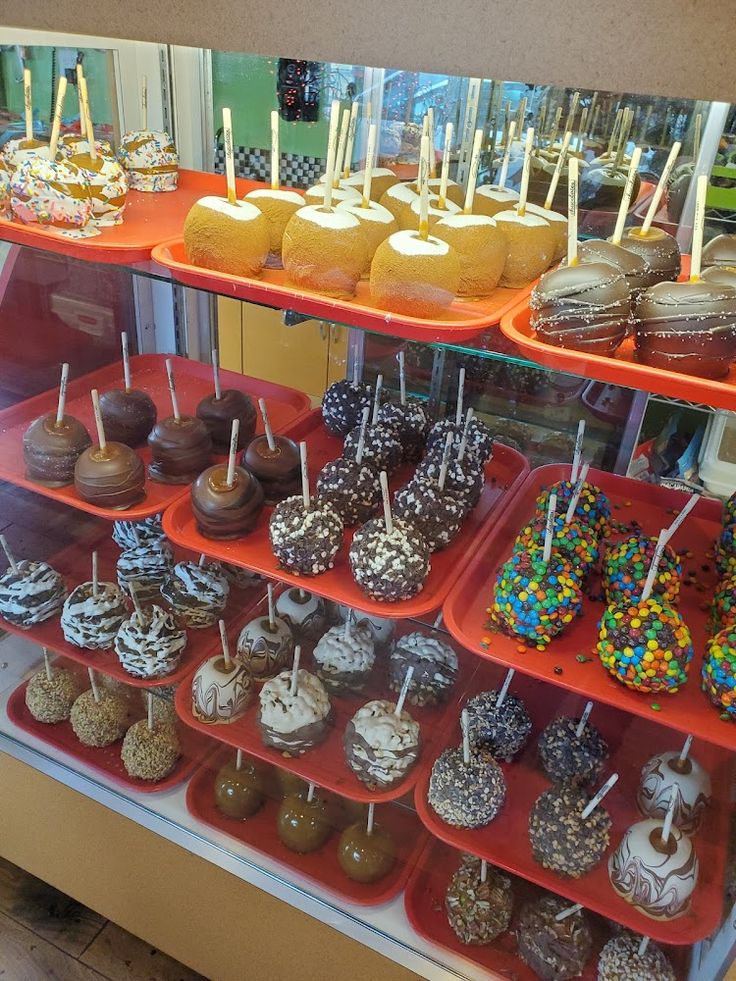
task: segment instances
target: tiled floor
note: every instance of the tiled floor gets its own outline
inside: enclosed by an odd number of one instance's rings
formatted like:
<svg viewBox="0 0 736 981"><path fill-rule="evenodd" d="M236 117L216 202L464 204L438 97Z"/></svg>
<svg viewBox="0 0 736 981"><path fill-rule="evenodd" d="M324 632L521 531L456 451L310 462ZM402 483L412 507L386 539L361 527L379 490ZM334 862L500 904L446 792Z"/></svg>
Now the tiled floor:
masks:
<svg viewBox="0 0 736 981"><path fill-rule="evenodd" d="M205 981L199 975L38 879L0 858L0 981L163 981Z"/></svg>

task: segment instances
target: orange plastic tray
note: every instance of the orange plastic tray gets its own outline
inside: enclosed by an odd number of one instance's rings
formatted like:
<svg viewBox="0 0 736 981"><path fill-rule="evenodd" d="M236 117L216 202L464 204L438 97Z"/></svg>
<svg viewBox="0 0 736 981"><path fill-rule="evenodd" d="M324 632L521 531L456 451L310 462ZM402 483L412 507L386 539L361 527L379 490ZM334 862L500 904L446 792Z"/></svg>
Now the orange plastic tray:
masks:
<svg viewBox="0 0 736 981"><path fill-rule="evenodd" d="M85 747L77 738L69 721L52 724L46 724L36 721L27 709L25 702L25 692L28 682L23 682L12 694L7 704L7 715L10 721L26 732L43 741L61 753L96 770L127 789L145 793L164 792L184 782L213 751L213 744L184 726L177 727L181 748L181 756L172 772L164 780L152 782L130 777L123 764L120 756L122 739L104 748ZM56 663L68 668L73 667L62 660Z"/></svg>
<svg viewBox="0 0 736 981"><path fill-rule="evenodd" d="M219 769L233 753L220 753L197 771L187 788L186 801L189 812L197 819L286 866L291 871L303 875L341 900L364 906L373 906L386 903L401 891L427 843L429 835L412 810L403 806L383 805L376 809L375 821L391 835L396 849L396 863L387 876L375 883L366 884L353 881L345 875L337 859L337 849L341 832L338 828L318 851L303 855L297 854L284 846L275 830L280 801L268 798L256 814L245 820L229 819L216 808L214 801L214 779Z"/></svg>
<svg viewBox="0 0 736 981"><path fill-rule="evenodd" d="M520 291L498 287L490 296L477 300L455 300L444 319L424 320L391 312L373 305L367 281L359 282L354 300L337 300L314 293L299 291L288 285L285 270L265 269L260 279L240 277L195 266L187 262L183 240L179 237L156 246L152 252L153 259L171 270L175 279L189 286L281 309L290 309L315 318L342 323L389 335L428 342L438 341L453 342L472 338L500 322L501 317L531 291L531 284Z"/></svg>
<svg viewBox="0 0 736 981"><path fill-rule="evenodd" d="M725 379L717 380L703 379L677 372L641 364L636 359L633 337L627 337L612 357L559 348L544 342L536 337L530 322L532 316L527 299L502 317L501 329L505 336L516 344L530 360L550 368L601 381L728 410L736 412L736 362ZM683 277L689 267L689 256L683 258Z"/></svg>
<svg viewBox="0 0 736 981"><path fill-rule="evenodd" d="M361 694L330 695L333 715L326 740L299 757L290 758L263 744L257 724L259 685L245 714L233 723L216 725L203 724L192 714L191 685L186 683L179 686L175 699L176 711L183 722L200 732L273 765L278 766L339 795L358 802L383 802L396 800L411 791L426 766L430 766L437 754L435 743L439 734L445 731L458 712L457 705L464 695L477 666L473 657L453 643L458 655L459 667L457 678L447 702L435 707L420 707L407 704L406 708L420 726L421 744L420 755L416 763L403 780L391 788L371 790L359 780L346 764L343 746L343 734L347 723L361 706L374 699L381 698L395 701L398 695L389 689L386 676L386 656L379 652L370 682ZM313 645L302 645L302 666L314 671L312 656ZM416 630L416 625L405 621L400 624L396 632L397 637ZM231 633L231 649L235 649L238 633ZM249 619L257 615L254 607ZM262 604L265 615L265 599Z"/></svg>
<svg viewBox="0 0 736 981"><path fill-rule="evenodd" d="M180 170L178 188L172 192L153 193L129 191L123 221L120 225L100 230L100 234L86 238L72 238L55 229L47 229L37 225L26 225L15 219L0 219L0 239L93 262L123 264L149 260L153 247L163 240L182 234L184 220L192 205L201 197L207 195L225 195L225 178L220 175L188 170ZM239 197L264 184L238 178L236 185Z"/></svg>
<svg viewBox="0 0 736 981"><path fill-rule="evenodd" d="M678 607L691 631L695 651L687 683L675 694L650 695L630 690L613 679L601 665L595 650L603 604L584 597L582 614L541 652L525 645L522 640L489 630L487 610L491 603L498 570L511 554L515 537L535 511L535 500L543 488L558 480L569 479L570 466L554 464L532 471L504 514L504 521L493 526L478 554L456 582L444 606L445 623L458 642L481 656L667 726L730 749L736 749L736 726L723 720L700 689L701 660L705 647L709 603L717 577L711 552L721 528L721 502L702 498L676 533L672 545L681 556L683 575L694 570L701 592L694 586L682 585ZM612 502L612 520L624 522L638 521L646 534L656 537L662 527L668 526L689 497L682 492L591 469L588 480L601 487ZM590 592L599 592L596 580Z"/></svg>
<svg viewBox="0 0 736 981"><path fill-rule="evenodd" d="M538 976L519 958L515 932L521 907L528 901L533 901L545 894L539 888L517 877L512 878L514 909L510 929L488 945L466 945L461 942L449 925L445 909L445 895L450 878L460 865L462 853L433 838L411 875L404 894L405 909L409 920L416 931L431 942L451 951L486 970L494 977L512 978L516 981L534 981ZM592 915L589 920L593 934L593 952L581 975L582 981L596 981L598 957L602 947L611 934L602 920ZM686 977L687 949L682 947L669 947L665 952L675 968L678 981Z"/></svg>
<svg viewBox="0 0 736 981"><path fill-rule="evenodd" d="M65 641L58 616L26 629L0 619L1 627L42 647L46 647L83 666L93 668L130 686L145 689L177 684L187 677L202 660L220 651L221 644L218 626L197 630L187 629L187 646L177 668L169 674L159 678L144 679L133 677L122 666L114 649L95 651L77 647ZM99 577L101 581L117 582L116 563L121 551L111 537L107 536L93 545L86 544L70 546L48 560L50 565L63 576L69 591L91 578L91 552L97 548ZM227 604L223 617L230 631L238 631L252 616L251 610L264 594L264 583L255 583L249 590L242 590L231 586ZM173 561L196 560L199 556L179 550ZM158 604L168 610L168 604L159 596ZM133 613L133 605L129 603L129 610Z"/></svg>
<svg viewBox="0 0 736 981"><path fill-rule="evenodd" d="M0 478L83 511L110 519L137 520L160 512L169 504L189 491L188 486L163 484L146 479L146 495L141 502L124 511L115 511L90 504L81 499L72 484L59 488L49 488L28 480L25 474L22 441L25 430L37 417L56 410L58 390L50 390L0 411ZM256 400L261 396L267 400L272 427L280 431L309 410L311 405L308 396L293 389L221 369L222 388L231 387L247 392ZM84 422L93 440L96 435L90 392L95 387L101 392L122 385L122 364L114 363L70 382L67 391L66 412ZM171 416L171 408L165 365L166 355L149 354L130 358L133 386L147 392L157 406L159 419ZM212 371L208 365L181 357L172 357L181 413L194 414L200 400L213 392ZM146 466L150 460L151 451L145 446L137 449ZM258 413L257 432L262 432L262 422ZM214 456L212 461L225 458Z"/></svg>
<svg viewBox="0 0 736 981"><path fill-rule="evenodd" d="M400 617L420 616L440 606L461 569L464 558L473 551L478 540L485 536L488 526L496 521L504 506L528 472L528 463L521 454L500 444L495 444L493 458L486 468L486 483L480 500L452 545L432 555L430 573L421 592L413 598L392 603L378 602L367 597L354 581L349 565L348 555L354 529L346 529L343 544L336 557L334 567L323 574L311 577L297 576L279 567L270 545L268 525L272 508L265 507L254 531L246 537L233 541L217 541L204 537L197 529L189 496L181 497L164 514L164 530L171 540L198 553L203 552L217 559L243 566L271 578L302 587L334 601L381 616ZM317 409L288 428L286 434L295 441L307 440L310 483L313 494L317 476L325 463L340 456L342 451L342 440L329 434L322 423L321 410ZM412 468L402 468L392 480L392 489L406 482L413 472Z"/></svg>
<svg viewBox="0 0 736 981"><path fill-rule="evenodd" d="M653 939L675 945L692 944L710 934L721 922L726 859L728 852L732 755L699 739L693 742L692 754L711 775L713 800L694 843L700 864L699 880L688 912L675 919L659 922L639 913L613 890L608 877L607 860L628 827L642 818L635 800L642 765L656 753L679 749L682 741L660 725L626 717L624 713L606 706L595 705L591 719L609 744L610 756L598 785L613 772L619 773L619 780L604 801L612 820L609 848L594 870L575 880L545 869L533 859L527 828L529 813L537 797L551 785L537 762L537 736L553 718L564 715L579 717L586 703L586 695L551 698L549 686L516 676L511 690L524 700L534 725L530 740L520 756L512 764L502 764L507 785L507 797L501 812L488 826L476 829L456 829L440 819L426 801L431 769L425 768L415 788L415 804L421 820L437 838L464 852L468 852L561 895ZM471 693L498 688L505 672L490 666L476 674L471 684ZM456 715L455 726L443 730L443 748L460 745L460 730Z"/></svg>

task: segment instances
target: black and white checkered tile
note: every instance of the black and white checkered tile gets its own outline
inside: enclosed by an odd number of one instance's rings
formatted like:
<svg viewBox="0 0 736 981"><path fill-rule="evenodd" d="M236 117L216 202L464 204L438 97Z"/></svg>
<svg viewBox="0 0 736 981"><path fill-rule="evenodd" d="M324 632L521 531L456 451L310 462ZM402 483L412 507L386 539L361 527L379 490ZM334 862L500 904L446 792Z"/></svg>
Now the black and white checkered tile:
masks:
<svg viewBox="0 0 736 981"><path fill-rule="evenodd" d="M281 154L280 175L281 185L288 187L306 188L316 183L324 171L326 161L322 158L290 154ZM236 176L257 181L267 181L270 177L270 151L251 147L235 146L234 155ZM215 172L224 174L224 149L218 145L215 158Z"/></svg>

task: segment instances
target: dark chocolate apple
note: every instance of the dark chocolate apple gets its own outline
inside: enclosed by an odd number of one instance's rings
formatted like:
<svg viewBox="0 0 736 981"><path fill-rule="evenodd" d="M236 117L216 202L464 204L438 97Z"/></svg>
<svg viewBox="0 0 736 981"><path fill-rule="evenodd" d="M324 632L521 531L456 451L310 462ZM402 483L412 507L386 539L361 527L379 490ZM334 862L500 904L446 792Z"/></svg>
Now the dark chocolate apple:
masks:
<svg viewBox="0 0 736 981"><path fill-rule="evenodd" d="M280 840L287 848L300 854L304 854L315 851L323 845L332 832L328 796L316 790L311 801L307 799L307 794L293 794L286 797L280 805L277 818L277 832Z"/></svg>
<svg viewBox="0 0 736 981"><path fill-rule="evenodd" d="M736 234L721 234L712 239L703 247L702 258L702 268L707 269L713 267L728 267L736 270Z"/></svg>
<svg viewBox="0 0 736 981"><path fill-rule="evenodd" d="M631 316L630 290L623 275L612 266L600 261L561 267L543 275L531 293L530 307L532 312L531 323L539 339L554 346L602 355L612 355L624 338Z"/></svg>
<svg viewBox="0 0 736 981"><path fill-rule="evenodd" d="M238 419L240 423L237 449L244 449L254 436L257 418L253 401L247 393L234 389L223 389L219 400L214 393L201 400L195 414L206 426L210 434L214 448L217 452L228 452L233 419Z"/></svg>
<svg viewBox="0 0 736 981"><path fill-rule="evenodd" d="M241 467L235 467L232 486L227 485L227 464L219 464L209 468L199 475L191 486L191 502L198 529L204 536L215 539L233 539L249 533L255 526L264 504L264 494L259 482L249 471Z"/></svg>
<svg viewBox="0 0 736 981"><path fill-rule="evenodd" d="M100 395L100 408L106 435L109 440L123 443L131 447L135 447L145 442L156 422L157 412L155 404L147 393L136 389L112 389Z"/></svg>
<svg viewBox="0 0 736 981"><path fill-rule="evenodd" d="M736 288L736 265L732 266L711 266L703 272L701 277L703 281L721 286Z"/></svg>
<svg viewBox="0 0 736 981"><path fill-rule="evenodd" d="M721 378L727 374L736 354L736 289L701 280L696 282L672 283L660 283L648 289L642 294L635 307L635 332L637 356L642 363L655 367L711 379Z"/></svg>
<svg viewBox="0 0 736 981"><path fill-rule="evenodd" d="M591 166L583 173L580 185L580 207L589 210L605 210L616 211L619 206L628 175L628 168L616 167L614 162L604 163L600 166L596 166L597 161L592 161ZM641 184L640 176L636 174L631 198L632 202L637 200Z"/></svg>
<svg viewBox="0 0 736 981"><path fill-rule="evenodd" d="M274 449L270 449L266 435L256 437L250 442L243 454L242 464L256 476L262 487L268 504L276 503L301 491L301 465L298 445L292 440L282 436L274 435Z"/></svg>
<svg viewBox="0 0 736 981"><path fill-rule="evenodd" d="M108 442L104 449L96 445L85 450L79 457L76 464L74 477L75 487L81 498L91 504L101 507L123 511L144 498L145 473L142 460L133 450L124 444L116 442Z"/></svg>
<svg viewBox="0 0 736 981"><path fill-rule="evenodd" d="M612 266L623 274L631 291L637 293L651 284L646 260L640 255L604 239L592 239L578 242L578 259L579 263L602 262Z"/></svg>
<svg viewBox="0 0 736 981"><path fill-rule="evenodd" d="M366 884L375 882L387 875L391 870L395 862L394 843L390 836L376 824L369 835L365 822L359 822L348 827L341 836L338 848L338 861L345 874L352 880Z"/></svg>
<svg viewBox="0 0 736 981"><path fill-rule="evenodd" d="M250 759L243 759L239 770L235 761L229 761L222 766L216 775L214 783L215 804L219 811L227 817L243 820L255 814L263 804L265 793L265 782L263 768Z"/></svg>
<svg viewBox="0 0 736 981"><path fill-rule="evenodd" d="M158 482L174 484L186 484L194 480L209 464L212 448L212 443L208 429L200 419L187 415L181 415L179 419L172 416L158 422L148 437L148 444L151 449L152 458L148 468L150 477Z"/></svg>
<svg viewBox="0 0 736 981"><path fill-rule="evenodd" d="M60 424L56 424L56 413L37 418L28 428L23 437L23 449L27 479L51 487L61 487L73 482L76 462L82 452L91 446L92 441L87 430L82 423L72 416L65 415Z"/></svg>
<svg viewBox="0 0 736 981"><path fill-rule="evenodd" d="M679 247L674 237L658 227L653 227L645 234L639 227L625 229L620 243L622 247L639 255L645 260L647 266L646 279L646 286L651 286L663 281L675 281L680 274L681 258Z"/></svg>

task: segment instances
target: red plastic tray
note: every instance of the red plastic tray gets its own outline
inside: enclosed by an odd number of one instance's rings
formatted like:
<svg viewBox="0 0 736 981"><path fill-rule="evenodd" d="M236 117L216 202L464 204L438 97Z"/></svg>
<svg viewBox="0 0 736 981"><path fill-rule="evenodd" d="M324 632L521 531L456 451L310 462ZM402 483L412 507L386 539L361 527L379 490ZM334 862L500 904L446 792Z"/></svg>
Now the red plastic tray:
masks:
<svg viewBox="0 0 736 981"><path fill-rule="evenodd" d="M65 641L58 617L26 629L0 619L0 626L42 647L46 647L85 667L91 667L132 687L145 689L177 684L187 677L201 661L222 649L218 626L200 630L187 629L187 645L177 669L161 678L145 679L135 678L124 670L114 650L92 651L75 646ZM90 556L93 549L97 547L99 576L102 581L117 582L116 565L120 550L110 537L106 536L95 545L71 546L49 560L49 564L63 575L69 590L91 578ZM251 617L251 611L264 593L264 584L256 584L246 592L232 586L224 616L229 631L239 630ZM175 561L198 558L190 554L175 555ZM159 598L159 605L168 608L166 602Z"/></svg>
<svg viewBox="0 0 736 981"><path fill-rule="evenodd" d="M493 458L486 468L486 483L479 503L464 524L460 533L449 547L432 555L430 573L422 591L411 599L391 603L374 601L363 593L353 579L349 566L348 556L353 530L346 528L343 546L337 554L334 567L321 575L311 577L297 576L278 567L270 545L268 526L272 508L265 507L254 531L246 537L235 541L214 541L203 536L197 529L189 497L182 497L164 513L164 529L171 540L198 553L204 552L214 558L246 567L274 579L305 588L329 599L378 615L398 618L418 616L439 608L462 567L463 558L474 549L478 540L485 536L489 525L497 520L507 501L511 500L528 471L528 463L521 454L500 444L495 444ZM342 454L342 441L328 433L322 423L321 410L317 409L288 428L287 435L295 441L307 440L310 483L313 493L318 473L327 462ZM391 480L392 488L405 483L414 471L406 466Z"/></svg>
<svg viewBox="0 0 736 981"><path fill-rule="evenodd" d="M702 593L694 586L682 586L678 607L691 631L695 652L687 683L675 694L650 695L630 690L613 679L601 665L595 650L603 604L584 598L582 614L542 652L524 646L522 641L488 629L487 610L491 602L498 569L511 553L515 537L534 512L534 501L543 488L558 480L569 479L569 465L555 464L534 469L504 515L504 520L493 527L482 548L455 585L444 606L445 623L458 642L479 655L564 688L572 690L729 749L736 750L736 726L722 718L700 689L701 659L705 648L709 601L717 578L712 557L708 555L720 532L721 502L701 499L673 538L673 547L682 557L683 574L695 570ZM656 537L662 527L668 526L689 497L682 492L591 469L588 479L602 488L612 502L612 518L624 523L637 519L646 533ZM575 657L580 654L591 659L582 663ZM481 646L484 636L489 646Z"/></svg>
<svg viewBox="0 0 736 981"><path fill-rule="evenodd" d="M265 269L260 279L240 277L191 265L186 259L183 240L179 237L156 246L152 252L153 259L170 270L175 279L189 286L273 307L293 310L318 319L342 323L389 335L428 342L438 341L453 342L469 339L498 324L502 316L522 298L528 296L532 285L519 290L498 287L490 296L477 300L455 299L444 319L426 320L387 311L372 304L368 281L358 283L355 300L337 300L314 293L299 291L288 285L285 270Z"/></svg>
<svg viewBox="0 0 736 981"><path fill-rule="evenodd" d="M425 768L415 789L415 803L421 820L437 838L456 848L478 856L656 940L674 945L691 944L710 934L720 924L723 905L724 873L728 849L732 755L699 739L693 742L692 754L711 774L714 801L694 842L700 863L700 877L689 912L678 918L659 922L643 915L615 893L608 879L607 857L618 844L626 828L642 818L635 801L641 767L654 753L681 748L680 740L663 727L642 720L627 718L623 712L597 704L591 718L608 743L611 755L599 783L612 772L619 772L620 780L606 797L605 806L612 818L611 841L605 856L595 869L578 880L566 878L545 869L533 859L527 830L529 813L536 798L551 785L537 763L537 735L553 718L564 715L580 716L587 698L570 694L551 700L548 686L516 676L511 691L523 698L534 724L532 735L520 758L511 764L502 764L507 782L507 798L501 813L486 827L473 830L454 828L442 821L426 801L431 769ZM497 688L505 673L496 667L477 672L471 684L471 692ZM444 731L444 746L457 746L460 742L458 722Z"/></svg>
<svg viewBox="0 0 736 981"><path fill-rule="evenodd" d="M386 877L373 884L363 884L350 880L342 870L337 859L337 847L340 833L338 829L318 851L302 856L286 848L281 842L276 831L276 819L280 802L269 798L255 815L245 820L227 818L214 806L213 781L219 768L231 754L221 753L199 769L187 787L186 801L189 812L200 821L229 835L238 841L284 864L291 872L295 871L305 876L343 901L365 906L376 906L387 902L401 891L426 845L429 835L410 808L388 804L377 808L375 821L391 834L396 848L396 864Z"/></svg>
<svg viewBox="0 0 736 981"><path fill-rule="evenodd" d="M185 781L213 750L213 744L185 726L179 726L178 731L182 754L174 769L164 780L155 783L128 776L120 756L122 739L105 748L93 748L84 746L75 736L70 722L47 724L36 722L25 705L25 690L28 682L24 682L10 695L6 711L10 721L26 732L41 740L72 759L96 770L128 789L144 793L156 793L171 789ZM72 667L62 661L63 666ZM141 717L145 714L142 708Z"/></svg>
<svg viewBox="0 0 736 981"><path fill-rule="evenodd" d="M149 260L153 247L163 240L182 234L184 220L192 205L201 197L207 195L225 195L225 178L219 175L183 169L179 170L178 190L172 192L152 193L131 190L128 194L123 222L119 225L99 230L101 234L86 238L71 238L54 229L46 229L37 225L25 225L18 220L0 219L0 239L48 251L94 262L123 264ZM235 185L240 198L254 188L268 186L259 182L238 179Z"/></svg>
<svg viewBox="0 0 736 981"><path fill-rule="evenodd" d="M81 510L110 519L137 520L157 513L178 498L189 493L188 486L163 484L146 479L146 495L143 501L124 511L106 509L82 501L72 484L61 488L49 488L26 479L22 443L23 434L32 421L42 415L56 410L58 391L54 389L0 411L0 478ZM272 426L279 431L309 410L311 405L309 397L293 389L221 369L222 386L235 388L247 392L255 399L262 397L267 400ZM94 387L101 391L122 386L122 364L114 363L68 383L66 411L83 422L94 440L96 435L90 392ZM172 357L181 413L194 413L200 400L213 392L212 371L209 365L181 357ZM166 355L151 355L131 357L133 386L149 394L157 406L159 418L171 416L171 408L165 365ZM150 450L145 446L137 450L146 465L150 460ZM262 432L260 413L257 431Z"/></svg>
<svg viewBox="0 0 736 981"><path fill-rule="evenodd" d="M504 315L501 321L501 331L532 360L544 366L605 382L707 405L736 412L736 363L732 366L728 375L720 380L711 380L641 364L636 359L633 336L627 337L612 357L555 347L536 338L530 322L531 311L526 300ZM689 257L683 257L684 268Z"/></svg>
<svg viewBox="0 0 736 981"><path fill-rule="evenodd" d="M454 645L458 655L459 669L455 685L447 702L437 707L418 707L407 704L407 709L421 728L421 751L418 761L401 782L387 790L371 790L362 783L347 766L343 746L343 735L346 724L358 709L367 702L377 698L396 699L397 695L390 690L385 679L387 655L378 653L371 682L361 695L330 695L333 711L332 723L325 741L297 758L288 758L275 749L264 746L257 726L258 690L244 716L231 724L209 725L194 718L191 707L191 689L189 684L182 684L177 690L175 704L179 717L189 726L222 742L290 772L348 799L361 802L384 802L399 799L413 788L425 767L430 766L436 756L436 740L457 714L457 705L463 697L477 665L468 653ZM302 646L302 665L312 671L311 645ZM416 630L417 624L400 623L395 637ZM232 638L231 645L234 649L236 637Z"/></svg>
<svg viewBox="0 0 736 981"><path fill-rule="evenodd" d="M496 976L512 978L516 981L533 981L538 977L518 956L515 932L522 904L540 897L543 893L539 888L521 879L514 877L512 887L515 899L514 912L509 930L489 945L477 946L463 944L449 926L444 906L447 885L452 875L460 865L461 853L434 839L411 874L404 896L405 909L409 920L416 931L431 942L462 956ZM596 981L598 959L601 948L609 937L609 932L602 920L592 915L590 920L594 941L593 953L580 977L585 981ZM687 949L682 947L668 947L666 953L675 968L677 979L685 979L686 973Z"/></svg>

